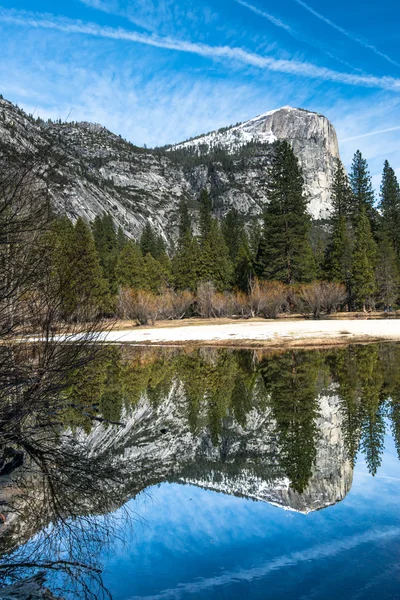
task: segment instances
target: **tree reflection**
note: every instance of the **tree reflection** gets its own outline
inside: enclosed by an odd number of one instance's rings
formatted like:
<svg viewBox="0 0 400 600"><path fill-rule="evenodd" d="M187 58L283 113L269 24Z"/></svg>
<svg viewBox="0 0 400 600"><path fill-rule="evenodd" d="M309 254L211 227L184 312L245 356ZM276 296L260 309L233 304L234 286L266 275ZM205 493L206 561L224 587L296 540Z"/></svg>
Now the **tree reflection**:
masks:
<svg viewBox="0 0 400 600"><path fill-rule="evenodd" d="M93 354L93 348L70 345L22 348L11 359L22 367L3 380L3 400L0 405L0 511L7 521L0 526L2 555L0 578L1 585L49 571L52 589L69 597L99 598L108 592L103 588L100 557L108 543L118 535L121 517L114 514L127 500L150 485L164 481L209 482L215 490L223 480L227 491L231 482L239 481L242 490L260 480L273 491L275 481L290 480L289 494L295 494L295 506L306 507L320 476L333 486L329 473L319 473L321 445L334 443L323 437L322 424L336 405L339 417L334 421L344 441L344 458L352 468L361 452L372 476L378 472L382 460L386 423L390 424L398 452L400 448L400 346L393 344L356 346L324 351L293 350L271 354L259 351L201 349L187 350L102 347ZM135 448L143 452L138 463L125 461L125 449L135 458ZM343 469L331 465L333 477L343 477ZM334 492L325 505L338 500ZM343 459L333 452L334 460Z"/></svg>
<svg viewBox="0 0 400 600"><path fill-rule="evenodd" d="M266 390L270 397L272 412L277 424L278 439L281 463L295 490L300 493L304 491L311 476L312 470L316 455L316 446L318 433L316 422L318 414L318 406L317 399L318 391L317 384L323 363L322 358L318 352L312 353L292 351L272 359L261 361L260 367Z"/></svg>
<svg viewBox="0 0 400 600"><path fill-rule="evenodd" d="M109 422L99 411L98 395L101 390L100 382L105 389L109 382L100 376L109 362L101 352L97 353L89 346L55 344L51 354L51 371L49 375L50 356L44 370L46 377L39 380L37 375L43 364L44 347L21 347L19 357L14 352L13 365L30 365L30 374L20 378L0 404L1 429L0 434L1 461L0 482L0 502L4 521L1 527L1 542L0 585L5 585L44 572L58 574L50 578L54 589L64 596L91 598L98 598L107 593L102 583L101 568L96 559L107 540L116 535L116 524L111 516L99 519L94 516L110 513L124 502L122 482L110 460L92 456L77 432L87 430L93 422Z"/></svg>

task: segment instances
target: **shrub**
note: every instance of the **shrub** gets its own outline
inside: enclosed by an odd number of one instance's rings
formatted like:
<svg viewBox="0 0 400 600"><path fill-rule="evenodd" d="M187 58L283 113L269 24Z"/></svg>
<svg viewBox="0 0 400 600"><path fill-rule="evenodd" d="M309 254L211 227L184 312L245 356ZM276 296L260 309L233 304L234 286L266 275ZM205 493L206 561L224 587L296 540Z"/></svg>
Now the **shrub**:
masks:
<svg viewBox="0 0 400 600"><path fill-rule="evenodd" d="M299 295L302 305L302 312L307 313L312 312L314 318L319 319L322 312L329 314L335 310L346 298L346 290L344 285L330 282L314 282L300 287Z"/></svg>
<svg viewBox="0 0 400 600"><path fill-rule="evenodd" d="M237 291L234 296L232 300L233 300L233 304L234 314L247 318L251 316L252 312L251 311L249 300L249 296L245 293L241 291Z"/></svg>
<svg viewBox="0 0 400 600"><path fill-rule="evenodd" d="M139 325L147 325L150 320L153 325L159 314L159 303L156 296L151 292L141 290L137 291L130 288L121 288L118 296L117 313L120 318L134 320Z"/></svg>
<svg viewBox="0 0 400 600"><path fill-rule="evenodd" d="M287 288L283 283L275 281L260 281L256 279L250 282L249 303L252 316L263 316L267 318L276 318L281 311L287 297L288 292Z"/></svg>
<svg viewBox="0 0 400 600"><path fill-rule="evenodd" d="M215 293L212 297L212 316L218 318L218 317L231 316L234 312L234 299L232 294L228 293Z"/></svg>
<svg viewBox="0 0 400 600"><path fill-rule="evenodd" d="M212 282L204 282L199 285L197 292L197 299L198 311L201 317L205 318L209 318L213 317L213 297L216 292L215 288Z"/></svg>
<svg viewBox="0 0 400 600"><path fill-rule="evenodd" d="M172 290L166 287L157 298L160 312L163 318L170 319L181 319L185 317L194 302L194 297L193 293L187 290L181 292Z"/></svg>

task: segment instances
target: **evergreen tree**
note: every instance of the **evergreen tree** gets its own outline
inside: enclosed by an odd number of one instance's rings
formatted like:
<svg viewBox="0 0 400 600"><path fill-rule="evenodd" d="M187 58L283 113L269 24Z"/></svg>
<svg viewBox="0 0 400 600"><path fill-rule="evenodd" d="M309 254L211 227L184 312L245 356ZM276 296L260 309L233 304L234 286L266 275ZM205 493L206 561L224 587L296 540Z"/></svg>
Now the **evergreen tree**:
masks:
<svg viewBox="0 0 400 600"><path fill-rule="evenodd" d="M143 230L140 240L140 246L143 256L150 254L153 258L158 259L165 253L165 244L161 236L158 236L154 231L150 223L147 222Z"/></svg>
<svg viewBox="0 0 400 600"><path fill-rule="evenodd" d="M352 191L352 206L350 210L350 215L354 224L357 224L360 211L364 209L367 215L374 233L377 227L377 213L374 207L375 196L370 173L368 169L367 161L363 157L358 149L353 158L351 170L349 177Z"/></svg>
<svg viewBox="0 0 400 600"><path fill-rule="evenodd" d="M311 228L311 246L313 253L315 265L315 279L320 280L325 279L325 257L327 245L327 234L325 228L320 225L317 221L313 221Z"/></svg>
<svg viewBox="0 0 400 600"><path fill-rule="evenodd" d="M212 281L220 292L227 289L231 281L232 273L232 264L230 260L228 250L217 219L212 218L211 222L210 231L204 240L202 245L199 263L199 272L201 281Z"/></svg>
<svg viewBox="0 0 400 600"><path fill-rule="evenodd" d="M103 278L102 270L93 236L89 227L82 218L78 218L74 230L74 241L71 258L72 274L71 281L76 303L75 309L79 317L84 319L89 318L101 310L107 310L110 300L105 280Z"/></svg>
<svg viewBox="0 0 400 600"><path fill-rule="evenodd" d="M117 237L112 217L107 214L105 214L101 217L96 216L92 226L93 235L100 262L102 268L103 276L107 281L109 285L109 291L115 295L116 291L115 267L117 258Z"/></svg>
<svg viewBox="0 0 400 600"><path fill-rule="evenodd" d="M379 350L377 346L361 347L357 350L358 368L358 375L360 383L361 411L362 422L361 427L361 448L364 453L369 472L374 476L381 463L384 445L385 423L385 417L381 400L383 377L381 366L379 359Z"/></svg>
<svg viewBox="0 0 400 600"><path fill-rule="evenodd" d="M256 276L254 269L253 262L249 245L249 241L244 230L242 234L238 253L236 261L234 265L234 277L233 282L236 287L245 292L248 292L250 280Z"/></svg>
<svg viewBox="0 0 400 600"><path fill-rule="evenodd" d="M188 290L195 291L199 280L200 249L198 241L189 230L180 242L177 252L176 252L172 259L172 275L175 287L181 290Z"/></svg>
<svg viewBox="0 0 400 600"><path fill-rule="evenodd" d="M242 243L242 236L244 229L242 220L238 212L235 208L232 208L222 220L221 228L232 263L236 263L238 256L240 247Z"/></svg>
<svg viewBox="0 0 400 600"><path fill-rule="evenodd" d="M273 416L277 424L277 441L279 445L279 450L278 454L281 464L290 480L292 486L298 493L302 493L306 488L310 479L317 452L318 431L316 421L318 414L318 379L321 375L321 355L318 353L290 351L271 359L264 359L260 364L260 369L267 393L270 400Z"/></svg>
<svg viewBox="0 0 400 600"><path fill-rule="evenodd" d="M116 267L116 277L118 285L125 287L130 287L136 289L145 289L146 283L144 260L140 248L136 243L131 240L130 239L119 252Z"/></svg>
<svg viewBox="0 0 400 600"><path fill-rule="evenodd" d="M332 212L332 219L336 221L343 217L348 220L352 215L352 192L346 172L340 159L336 157L335 162L335 169L331 192Z"/></svg>
<svg viewBox="0 0 400 600"><path fill-rule="evenodd" d="M159 293L164 286L169 283L170 277L169 268L159 260L156 259L148 252L144 258L144 266L145 288L146 289L155 293Z"/></svg>
<svg viewBox="0 0 400 600"><path fill-rule="evenodd" d="M326 251L325 264L325 271L330 281L345 284L350 299L351 297L352 250L352 234L348 223L343 215L334 221L331 239Z"/></svg>
<svg viewBox="0 0 400 600"><path fill-rule="evenodd" d="M362 417L360 403L358 385L358 375L356 350L351 346L343 350L336 350L332 358L331 368L332 372L332 378L338 385L338 396L339 396L343 427L343 435L347 457L354 468L360 443L360 437Z"/></svg>
<svg viewBox="0 0 400 600"><path fill-rule="evenodd" d="M199 221L200 239L201 245L204 245L206 238L210 234L213 217L212 216L212 202L206 189L203 189L200 199L200 214Z"/></svg>
<svg viewBox="0 0 400 600"><path fill-rule="evenodd" d="M399 293L399 288L400 280L399 275L398 260L391 240L388 233L384 233L378 245L378 257L376 273L377 285L380 299L384 304L389 305L396 303Z"/></svg>
<svg viewBox="0 0 400 600"><path fill-rule="evenodd" d="M377 250L375 242L372 235L370 223L366 213L366 209L362 207L359 215L357 227L355 233L354 249L352 260L352 280L355 300L365 308L366 303L370 303L376 288L375 270L376 264Z"/></svg>
<svg viewBox="0 0 400 600"><path fill-rule="evenodd" d="M259 221L257 220L252 222L249 228L249 232L248 239L250 254L254 265L256 265L256 261L261 241L262 237L262 227Z"/></svg>
<svg viewBox="0 0 400 600"><path fill-rule="evenodd" d="M59 294L59 298L61 314L62 319L68 320L76 308L76 297L73 282L73 258L75 235L73 223L66 217L61 217L54 220L51 231L50 231L52 254L51 260L52 264L52 275L56 282L56 288Z"/></svg>
<svg viewBox="0 0 400 600"><path fill-rule="evenodd" d="M119 253L128 241L128 239L125 234L124 231L121 226L118 227L117 236L117 253Z"/></svg>
<svg viewBox="0 0 400 600"><path fill-rule="evenodd" d="M269 175L269 182L268 191L269 203L266 207L263 232L257 256L257 270L260 275L268 279L275 279L288 284L311 281L315 275L315 264L309 238L311 221L307 211L307 201L304 195L303 186L303 180L298 162L289 143L285 141L281 141L276 144Z"/></svg>
<svg viewBox="0 0 400 600"><path fill-rule="evenodd" d="M384 166L380 194L380 207L382 215L382 226L383 230L390 240L398 257L400 258L400 187L394 171L386 159Z"/></svg>
<svg viewBox="0 0 400 600"><path fill-rule="evenodd" d="M165 241L161 235L157 236L156 235L155 253L152 257L158 260L163 260L167 257Z"/></svg>
<svg viewBox="0 0 400 600"><path fill-rule="evenodd" d="M192 224L187 201L186 199L181 199L179 206L179 229L178 246L181 246L187 234L193 234L192 228Z"/></svg>

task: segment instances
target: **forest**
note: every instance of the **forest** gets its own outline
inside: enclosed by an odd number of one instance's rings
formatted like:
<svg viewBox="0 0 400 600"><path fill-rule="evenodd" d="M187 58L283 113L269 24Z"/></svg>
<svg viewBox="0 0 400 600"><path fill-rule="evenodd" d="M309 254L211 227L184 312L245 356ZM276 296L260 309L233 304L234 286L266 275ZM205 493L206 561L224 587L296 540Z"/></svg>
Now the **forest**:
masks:
<svg viewBox="0 0 400 600"><path fill-rule="evenodd" d="M147 222L139 240L127 239L122 229L116 230L111 215L105 214L89 224L80 218L74 224L66 217L54 217L46 236L51 273L61 291L59 320L69 322L86 321L97 316L122 318L145 324L159 320L198 316L207 318L229 316L274 318L283 312L319 316L337 311L392 311L398 308L400 286L400 187L394 171L386 160L384 164L379 199L376 199L367 163L360 151L355 152L349 176L337 159L331 194L333 210L327 222L312 221L307 211L307 201L301 169L289 143L282 141L274 144L267 180L269 201L260 220L249 223L234 207L220 221L213 216L213 200L205 189L201 192L198 219L184 199L180 202L178 232L175 248L167 248L162 236Z"/></svg>

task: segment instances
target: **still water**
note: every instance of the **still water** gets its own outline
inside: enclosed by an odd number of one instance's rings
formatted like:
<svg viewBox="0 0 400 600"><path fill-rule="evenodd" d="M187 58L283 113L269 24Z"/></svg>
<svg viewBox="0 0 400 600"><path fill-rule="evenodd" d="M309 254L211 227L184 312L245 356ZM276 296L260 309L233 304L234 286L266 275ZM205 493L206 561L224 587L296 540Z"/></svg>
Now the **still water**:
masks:
<svg viewBox="0 0 400 600"><path fill-rule="evenodd" d="M326 351L292 351L269 354L258 351L201 349L193 350L106 349L97 360L77 374L67 393L86 411L66 413L64 425L87 453L87 463L97 483L103 475L107 485L90 488L90 477L80 486L81 469L67 474L63 483L79 505L79 514L71 514L61 492L62 516L69 526L57 534L58 518L45 518L41 534L21 515L15 526L20 546L12 555L16 562L46 547L59 559L93 560L114 600L207 598L258 599L398 598L400 594L400 524L398 500L400 496L400 345L392 344L350 347ZM99 582L85 572L83 588L69 583L74 572L49 575L47 586L67 597L100 597ZM102 419L93 420L89 410L93 409ZM41 511L46 498L35 499ZM106 476L111 465L113 476Z"/></svg>

